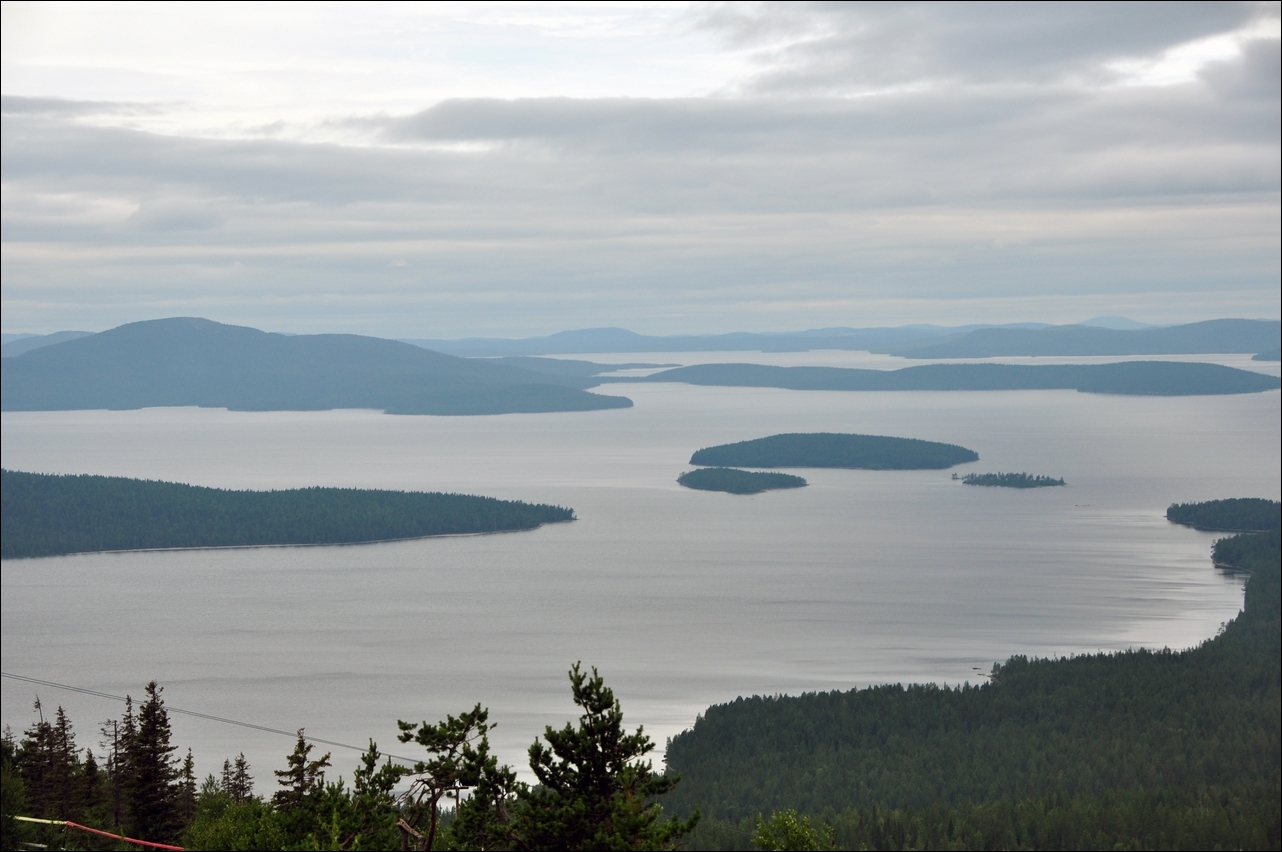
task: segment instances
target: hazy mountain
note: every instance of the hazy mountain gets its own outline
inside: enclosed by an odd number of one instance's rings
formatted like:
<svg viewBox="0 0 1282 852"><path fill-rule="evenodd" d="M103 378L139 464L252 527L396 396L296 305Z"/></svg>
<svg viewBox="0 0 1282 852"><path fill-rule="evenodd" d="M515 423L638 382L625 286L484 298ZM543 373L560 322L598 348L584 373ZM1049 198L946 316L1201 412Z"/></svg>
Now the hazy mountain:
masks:
<svg viewBox="0 0 1282 852"><path fill-rule="evenodd" d="M1054 355L1063 356L1254 353L1278 348L1281 327L1279 321L1232 319L1219 319L1177 326L1125 330L1081 325L1056 326L1039 329L983 328L947 338L884 346L875 351L924 359Z"/></svg>
<svg viewBox="0 0 1282 852"><path fill-rule="evenodd" d="M538 373L515 366L458 358L395 341L352 335L282 335L195 318L174 318L128 324L105 332L47 346L2 361L2 410L129 409L158 406L224 407L237 410L323 410L341 408L370 408L405 414L483 414L604 409L631 406L631 400L584 392L597 381L578 376Z"/></svg>
<svg viewBox="0 0 1282 852"><path fill-rule="evenodd" d="M1139 361L1092 365L933 364L888 371L822 367L783 367L749 364L712 364L689 366L657 373L643 378L606 378L603 382L680 382L698 385L785 388L799 390L847 390L852 391L1069 389L1097 393L1170 396L1250 393L1280 388L1282 379L1216 364Z"/></svg>
<svg viewBox="0 0 1282 852"><path fill-rule="evenodd" d="M80 331L62 331L46 335L28 335L14 336L15 339L5 342L0 348L0 357L8 358L16 356L35 349L91 335L94 332Z"/></svg>
<svg viewBox="0 0 1282 852"><path fill-rule="evenodd" d="M1094 318L1078 323L1078 325L1089 327L1105 328L1119 330L1134 330L1157 327L1157 324L1146 323L1119 316L1103 316Z"/></svg>

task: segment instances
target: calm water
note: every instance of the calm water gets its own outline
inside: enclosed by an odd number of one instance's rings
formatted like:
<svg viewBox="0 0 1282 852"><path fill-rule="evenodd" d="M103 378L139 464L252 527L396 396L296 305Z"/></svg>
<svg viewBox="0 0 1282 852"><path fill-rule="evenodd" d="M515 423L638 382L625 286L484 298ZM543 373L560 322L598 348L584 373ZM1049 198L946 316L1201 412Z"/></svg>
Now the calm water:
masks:
<svg viewBox="0 0 1282 852"><path fill-rule="evenodd" d="M1279 497L1279 394L1153 400L1043 391L980 393L832 393L658 385L618 387L637 402L632 410L468 418L396 417L370 412L246 413L193 409L2 414L5 468L136 476L242 489L326 485L458 491L572 506L580 520L525 533L332 548L275 548L91 555L3 562L3 669L106 692L139 694L148 678L160 680L171 705L360 745L372 736L387 750L413 754L394 742L395 719L434 719L481 702L491 707L500 757L524 768L524 750L545 724L562 725L573 713L564 672L575 659L598 666L620 696L630 726L642 722L660 745L708 705L744 694L839 689L885 681L970 681L1010 654L1060 655L1140 646L1188 647L1209 636L1241 607L1241 583L1209 565L1211 536L1171 525L1162 516L1168 503L1232 496ZM1026 491L962 488L945 472L802 471L810 488L745 497L685 490L673 482L695 448L785 431L853 431L950 441L978 450L982 460L958 471L1020 470L1065 477L1071 487ZM243 749L263 790L292 745L287 739L179 716L173 719L177 743L194 748L202 775ZM65 705L87 746L99 722L122 710L110 701L41 688L45 706ZM35 688L5 680L2 721L17 730L29 725ZM794 355L737 354L736 360L821 363ZM614 360L693 361L651 353ZM354 757L336 751L336 764L348 778Z"/></svg>

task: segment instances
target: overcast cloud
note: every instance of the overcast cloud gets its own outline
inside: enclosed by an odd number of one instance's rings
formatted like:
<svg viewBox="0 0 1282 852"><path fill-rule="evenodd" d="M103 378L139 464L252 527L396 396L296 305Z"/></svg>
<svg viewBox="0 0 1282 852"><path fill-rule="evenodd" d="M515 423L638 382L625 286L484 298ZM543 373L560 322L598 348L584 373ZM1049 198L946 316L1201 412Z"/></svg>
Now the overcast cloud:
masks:
<svg viewBox="0 0 1282 852"><path fill-rule="evenodd" d="M2 313L6 333L101 328L137 319L186 314L286 331L352 331L390 336L528 335L604 324L663 334L937 322L1075 321L1110 313L1156 322L1280 315L1279 4L761 4L743 5L161 7L4 6Z"/></svg>

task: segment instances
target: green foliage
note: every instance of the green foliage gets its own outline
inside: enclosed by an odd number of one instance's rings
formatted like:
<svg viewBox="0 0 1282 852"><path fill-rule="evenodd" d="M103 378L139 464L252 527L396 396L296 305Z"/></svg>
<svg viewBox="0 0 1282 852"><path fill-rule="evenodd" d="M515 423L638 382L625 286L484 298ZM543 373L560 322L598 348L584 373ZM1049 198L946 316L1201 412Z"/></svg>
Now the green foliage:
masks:
<svg viewBox="0 0 1282 852"><path fill-rule="evenodd" d="M583 710L577 728L568 724L558 732L547 726L544 736L548 746L537 740L529 748L530 766L540 785L518 791L521 806L514 821L515 834L524 848L603 849L670 849L698 823L698 812L687 819L662 819L662 807L650 799L673 790L679 778L655 774L651 763L639 760L654 747L641 728L630 734L623 729L621 706L594 667L590 676L576 663L569 673L574 701Z"/></svg>
<svg viewBox="0 0 1282 852"><path fill-rule="evenodd" d="M573 510L549 505L454 494L327 488L312 488L265 492L224 490L172 483L87 475L56 476L3 470L0 552L4 559L82 552L157 548L349 543L439 535L531 529L546 523L573 520Z"/></svg>
<svg viewBox="0 0 1282 852"><path fill-rule="evenodd" d="M744 495L759 493L768 490L806 487L807 482L804 478L788 474L776 473L752 472L719 467L695 470L681 474L677 480L679 484L692 489L718 491Z"/></svg>
<svg viewBox="0 0 1282 852"><path fill-rule="evenodd" d="M809 817L799 816L794 809L774 813L769 821L764 820L761 815L757 816L756 831L752 839L753 845L762 850L803 850L807 852L836 849L835 837L831 827L827 826L821 831L816 829L811 825Z"/></svg>
<svg viewBox="0 0 1282 852"><path fill-rule="evenodd" d="M1196 503L1173 504L1167 509L1166 518L1172 522L1208 531L1240 532L1269 530L1282 526L1282 502L1256 498L1234 498Z"/></svg>
<svg viewBox="0 0 1282 852"><path fill-rule="evenodd" d="M1025 473L968 473L961 481L966 485L994 487L1021 488L1035 488L1040 487L1063 486L1067 483L1061 478L1057 479L1042 475L1032 475Z"/></svg>
<svg viewBox="0 0 1282 852"><path fill-rule="evenodd" d="M832 433L789 433L702 449L693 454L689 463L699 465L762 468L795 467L870 469L880 470L941 469L980 459L974 451L955 445L929 441L882 436Z"/></svg>
<svg viewBox="0 0 1282 852"><path fill-rule="evenodd" d="M848 692L744 699L710 708L693 728L670 741L666 763L686 781L662 801L678 813L698 807L712 817L692 838L695 843L747 849L753 815L778 808L828 819L844 847L895 848L1084 848L1117 842L1138 848L1197 847L1206 842L1249 848L1277 848L1280 817L1277 791L1282 773L1282 585L1278 530L1226 539L1216 546L1250 571L1243 612L1217 636L1190 651L1136 651L1052 660L1009 659L982 687L882 686Z"/></svg>
<svg viewBox="0 0 1282 852"><path fill-rule="evenodd" d="M479 787L488 775L491 785L497 783L502 797L515 781L515 776L504 766L503 771L511 779L495 782L493 776L499 772L496 759L489 754L488 732L495 725L488 723L488 711L477 704L473 709L458 716L448 715L445 721L435 724L422 721L416 729L413 723L398 720L399 740L404 743L412 741L424 747L431 757L426 761L418 761L408 773L415 778L405 797L405 821L417 830L427 818L421 845L423 849L433 849L440 825L440 800L451 790L460 802L462 790ZM489 835L496 830L474 811L467 830L472 834Z"/></svg>

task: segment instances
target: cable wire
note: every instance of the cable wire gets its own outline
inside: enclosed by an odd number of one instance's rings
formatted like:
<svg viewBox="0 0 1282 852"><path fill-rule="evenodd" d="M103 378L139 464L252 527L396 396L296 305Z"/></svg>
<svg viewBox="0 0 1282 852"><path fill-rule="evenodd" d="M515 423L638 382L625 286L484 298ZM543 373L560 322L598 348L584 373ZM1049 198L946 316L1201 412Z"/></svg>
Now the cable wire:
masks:
<svg viewBox="0 0 1282 852"><path fill-rule="evenodd" d="M298 736L298 731L289 731L178 708L165 704L167 712L218 722L264 732L287 736L292 738ZM123 702L125 697L60 683L0 671L0 677L14 680ZM361 752L365 752L368 748L314 737L307 737L307 741ZM416 759L390 754L386 754L382 756L411 765L415 764Z"/></svg>

